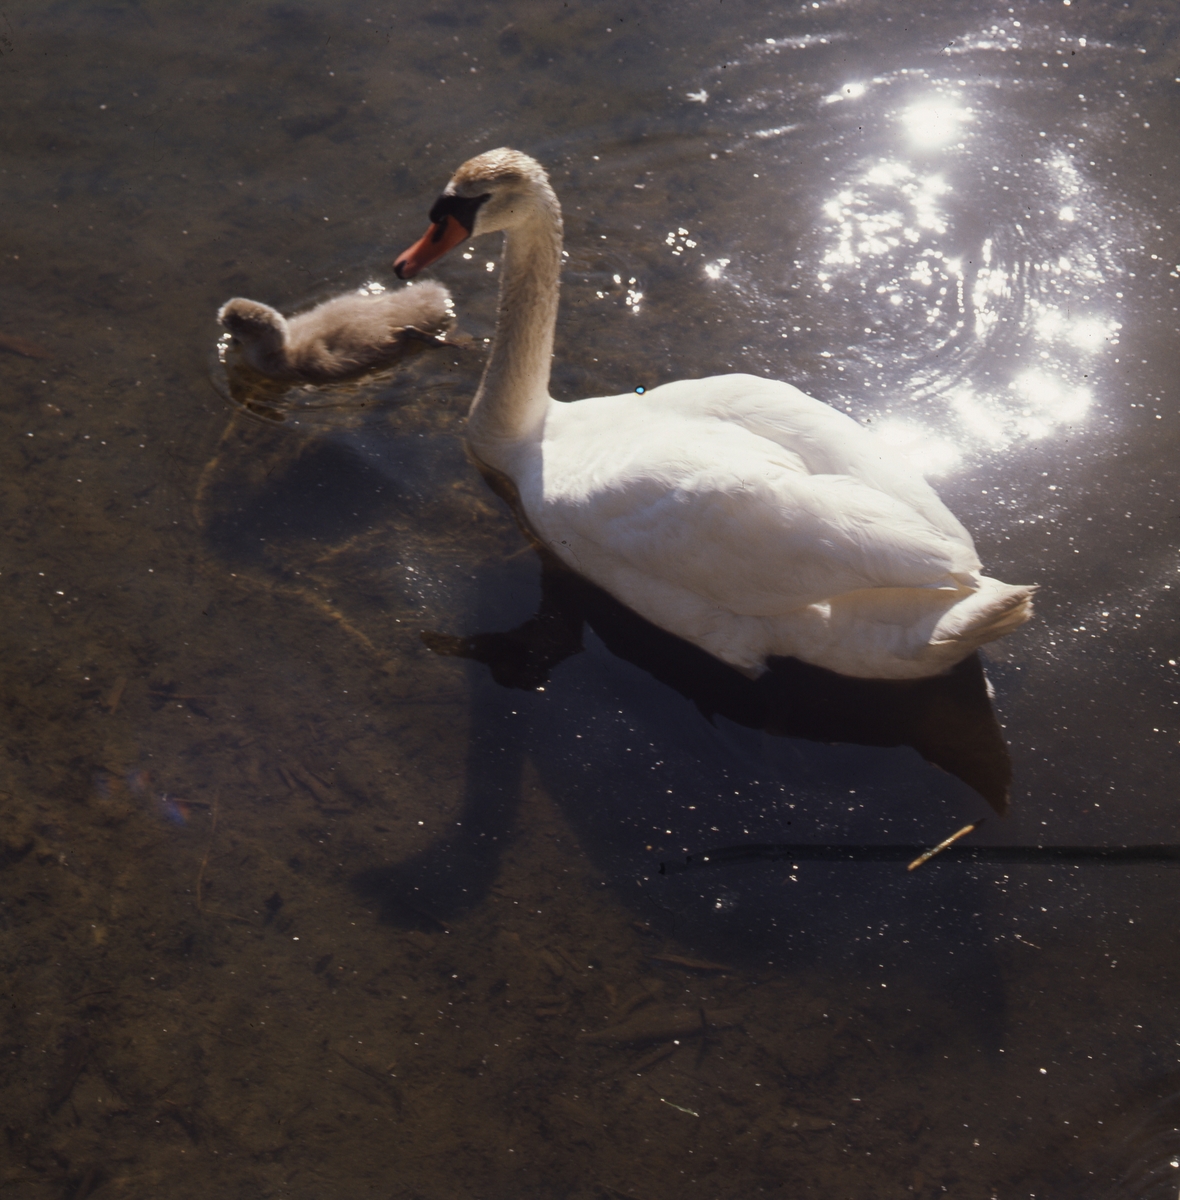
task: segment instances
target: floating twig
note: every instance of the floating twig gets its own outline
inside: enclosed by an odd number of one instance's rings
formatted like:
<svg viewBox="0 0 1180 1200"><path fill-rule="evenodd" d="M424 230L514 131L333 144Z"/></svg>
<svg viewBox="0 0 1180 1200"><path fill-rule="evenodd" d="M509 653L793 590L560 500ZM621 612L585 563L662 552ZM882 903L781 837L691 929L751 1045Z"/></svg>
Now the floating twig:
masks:
<svg viewBox="0 0 1180 1200"><path fill-rule="evenodd" d="M676 1104L662 1097L659 1097L661 1103L668 1105L678 1111L694 1117L699 1118L700 1113L690 1109Z"/></svg>
<svg viewBox="0 0 1180 1200"><path fill-rule="evenodd" d="M961 838L977 829L987 818L978 821L965 826L932 848L925 851L908 864L907 871L912 871L949 847Z"/></svg>
<svg viewBox="0 0 1180 1200"><path fill-rule="evenodd" d="M691 870L728 865L744 865L759 862L840 862L863 863L909 862L926 850L921 845L830 843L765 843L725 847L685 857L684 861L660 862L659 875L669 875ZM1171 864L1180 864L1180 844L1153 844L1104 846L1088 845L983 845L951 846L945 853L946 858L973 864Z"/></svg>
<svg viewBox="0 0 1180 1200"><path fill-rule="evenodd" d="M1013 933L1013 938L1020 943L1035 949L1041 950L1043 948L1028 940L1018 933Z"/></svg>

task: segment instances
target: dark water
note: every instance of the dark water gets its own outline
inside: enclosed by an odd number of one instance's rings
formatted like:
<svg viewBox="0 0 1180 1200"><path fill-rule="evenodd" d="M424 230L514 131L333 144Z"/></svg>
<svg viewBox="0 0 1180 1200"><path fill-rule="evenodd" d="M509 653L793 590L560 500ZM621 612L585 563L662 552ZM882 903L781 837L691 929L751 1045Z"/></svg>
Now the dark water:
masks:
<svg viewBox="0 0 1180 1200"><path fill-rule="evenodd" d="M1011 766L1011 815L991 818L974 841L1027 846L1177 842L1177 331L1180 18L1143 3L690 5L420 4L395 10L361 1L322 5L14 4L0 11L4 213L0 313L4 757L0 885L3 968L0 1196L595 1199L1166 1197L1180 1190L1175 868L1082 863L763 862L661 876L659 863L750 842L930 845L999 804ZM568 256L553 389L567 399L737 368L789 379L917 456L1000 579L1041 584L1035 622L985 653L998 726L976 676L916 699L829 692L805 674L772 694L744 689L577 588L551 588L506 510L463 457L460 431L492 327L498 247L478 242L439 265L457 300L462 338L357 384L312 392L254 391L252 413L217 357L216 308L235 293L290 309L389 275L455 165L500 143L540 157L565 204ZM461 636L519 631L478 642L483 662L440 654Z"/></svg>

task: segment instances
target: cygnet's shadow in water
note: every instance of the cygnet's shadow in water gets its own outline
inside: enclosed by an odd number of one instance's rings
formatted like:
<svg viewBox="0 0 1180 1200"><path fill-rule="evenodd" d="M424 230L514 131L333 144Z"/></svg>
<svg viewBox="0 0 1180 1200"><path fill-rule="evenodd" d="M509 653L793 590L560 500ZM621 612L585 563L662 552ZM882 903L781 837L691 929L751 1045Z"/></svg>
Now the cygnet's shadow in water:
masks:
<svg viewBox="0 0 1180 1200"><path fill-rule="evenodd" d="M1012 768L978 656L973 654L944 676L905 682L852 679L791 659L773 659L770 670L754 681L703 651L658 628L542 553L541 600L535 615L513 630L461 637L429 630L421 636L436 653L484 663L500 688L534 691L545 686L556 666L582 651L586 624L609 650L682 695L710 722L719 717L772 736L877 747L906 746L976 790L998 813L1006 811ZM525 746L510 731L518 725L503 718L504 694L485 676L475 675L467 792L456 832L408 862L369 870L353 881L362 893L380 902L386 919L413 924L438 922L478 901L490 886L515 816Z"/></svg>

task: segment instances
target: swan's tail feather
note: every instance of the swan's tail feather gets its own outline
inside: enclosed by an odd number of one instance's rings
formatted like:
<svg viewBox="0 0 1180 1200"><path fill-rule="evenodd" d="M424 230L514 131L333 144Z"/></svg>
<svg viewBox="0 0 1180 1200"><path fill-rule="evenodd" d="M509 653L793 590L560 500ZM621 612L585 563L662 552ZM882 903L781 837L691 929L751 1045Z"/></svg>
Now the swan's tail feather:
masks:
<svg viewBox="0 0 1180 1200"><path fill-rule="evenodd" d="M949 610L939 622L931 639L933 646L953 643L973 649L1006 635L1025 623L1032 616L1032 596L1037 589L1035 585L1009 585L987 577L981 577L978 590Z"/></svg>

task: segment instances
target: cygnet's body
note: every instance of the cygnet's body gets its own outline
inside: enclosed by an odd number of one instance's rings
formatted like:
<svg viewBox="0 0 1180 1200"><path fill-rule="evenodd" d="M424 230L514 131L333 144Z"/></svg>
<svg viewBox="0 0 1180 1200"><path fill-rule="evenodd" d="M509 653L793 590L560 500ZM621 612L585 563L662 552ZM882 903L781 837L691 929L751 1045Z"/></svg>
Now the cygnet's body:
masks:
<svg viewBox="0 0 1180 1200"><path fill-rule="evenodd" d="M346 378L370 369L392 363L404 353L408 342L416 337L438 337L454 325L450 293L441 283L424 281L398 290L373 294L360 292L337 296L304 313L288 318L266 304L242 298L230 299L218 312L219 321L238 343L247 362L260 373L276 379L320 383Z"/></svg>

